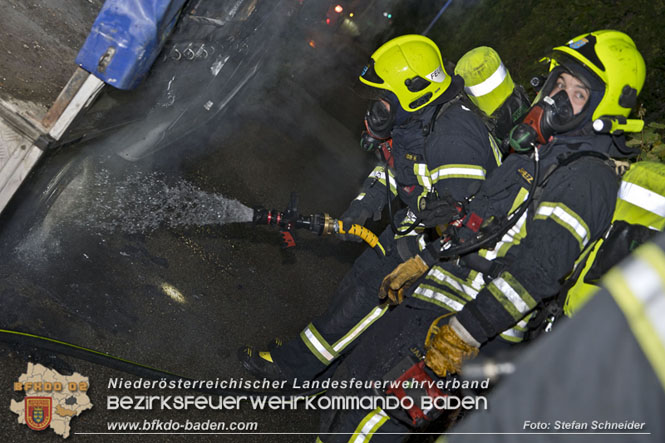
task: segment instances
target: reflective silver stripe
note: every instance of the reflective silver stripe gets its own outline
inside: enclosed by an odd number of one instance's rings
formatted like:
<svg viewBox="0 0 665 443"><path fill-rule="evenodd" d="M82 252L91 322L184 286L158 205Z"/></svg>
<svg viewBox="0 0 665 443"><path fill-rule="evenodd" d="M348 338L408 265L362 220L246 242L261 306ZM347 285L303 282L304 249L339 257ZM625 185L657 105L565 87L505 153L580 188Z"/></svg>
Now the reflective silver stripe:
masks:
<svg viewBox="0 0 665 443"><path fill-rule="evenodd" d="M541 204L537 210L535 215L540 215L546 217L555 217L572 229L582 241L582 246L585 247L589 239L589 234L587 228L579 222L578 218L559 205L553 206Z"/></svg>
<svg viewBox="0 0 665 443"><path fill-rule="evenodd" d="M354 199L357 200L362 200L365 196L367 194L363 193L361 193Z"/></svg>
<svg viewBox="0 0 665 443"><path fill-rule="evenodd" d="M309 325L303 332L309 342L323 357L329 361L331 361L335 358L318 339L311 330Z"/></svg>
<svg viewBox="0 0 665 443"><path fill-rule="evenodd" d="M427 244L425 240L424 235L420 235L420 236L418 239L418 246L420 251L424 250L427 246Z"/></svg>
<svg viewBox="0 0 665 443"><path fill-rule="evenodd" d="M484 257L490 261L495 259L498 255L504 245L513 242L514 238L521 230L527 218L528 208L525 212L515 224L509 230L495 246L492 250L486 250Z"/></svg>
<svg viewBox="0 0 665 443"><path fill-rule="evenodd" d="M459 292L464 293L475 299L478 293L479 292L469 286L462 284L444 273L436 267L432 267L428 274L428 275L441 282L445 282L454 288Z"/></svg>
<svg viewBox="0 0 665 443"><path fill-rule="evenodd" d="M405 216L404 220L412 223L416 221L416 216L414 212L409 208Z"/></svg>
<svg viewBox="0 0 665 443"><path fill-rule="evenodd" d="M650 263L641 257L636 257L628 263L622 271L623 278L624 278L633 295L642 302L645 307L648 306L648 309L643 309L650 321L651 325L658 334L660 342L665 345L665 296L663 296L663 279Z"/></svg>
<svg viewBox="0 0 665 443"><path fill-rule="evenodd" d="M472 287L477 290L480 291L485 284L485 280L483 274L479 272L475 277L471 284Z"/></svg>
<svg viewBox="0 0 665 443"><path fill-rule="evenodd" d="M406 215L399 224L399 227L407 227L412 225L417 219L415 214L408 208ZM420 235L421 231L414 229L409 232L405 234L395 234L394 238L396 239L400 238ZM422 227L422 224L417 225Z"/></svg>
<svg viewBox="0 0 665 443"><path fill-rule="evenodd" d="M488 78L482 82L476 85L472 86L466 86L465 91L470 95L477 97L485 95L491 92L499 86L504 80L507 74L507 70L502 62L501 64L493 74Z"/></svg>
<svg viewBox="0 0 665 443"><path fill-rule="evenodd" d="M384 168L380 167L376 167L369 175L369 177L375 178L381 180L385 180L385 172ZM397 184L391 171L389 169L388 174L391 188L396 190L397 188Z"/></svg>
<svg viewBox="0 0 665 443"><path fill-rule="evenodd" d="M529 307L526 303L520 296L502 277L495 278L491 283L498 288L515 307L520 313L525 313L529 311Z"/></svg>
<svg viewBox="0 0 665 443"><path fill-rule="evenodd" d="M333 351L339 352L343 349L352 341L366 329L376 320L384 314L388 308L388 306L380 307L377 306L360 322L354 327L340 340L333 345Z"/></svg>
<svg viewBox="0 0 665 443"><path fill-rule="evenodd" d="M414 164L414 172L418 177L420 179L419 182L425 190L430 191L432 187L432 184L430 178L430 174L426 164Z"/></svg>
<svg viewBox="0 0 665 443"><path fill-rule="evenodd" d="M511 337L513 337L519 339L523 339L524 335L524 332L516 329L511 328L501 332L499 335L505 335Z"/></svg>
<svg viewBox="0 0 665 443"><path fill-rule="evenodd" d="M655 192L635 184L623 181L622 182L618 194L618 198L662 217L665 217L665 197Z"/></svg>
<svg viewBox="0 0 665 443"><path fill-rule="evenodd" d="M462 310L464 306L460 303L447 297L441 293L430 289L419 286L413 293L418 294L423 297L431 299L436 300L444 304L454 311L458 312Z"/></svg>
<svg viewBox="0 0 665 443"><path fill-rule="evenodd" d="M485 170L481 168L450 167L442 167L435 170L432 174L432 180L436 181L441 178L449 176L455 176L466 175L475 176L481 178L485 178Z"/></svg>
<svg viewBox="0 0 665 443"><path fill-rule="evenodd" d="M375 432L385 421L389 419L388 415L380 408L378 408L368 414L363 421L365 422L358 434L352 435L352 438L348 441L355 443L369 442Z"/></svg>
<svg viewBox="0 0 665 443"><path fill-rule="evenodd" d="M527 326L527 322L523 319L518 322L515 326L504 331L499 334L501 336L505 339L509 341L516 342L522 341L526 332ZM530 318L530 314L529 316L525 317L526 319Z"/></svg>

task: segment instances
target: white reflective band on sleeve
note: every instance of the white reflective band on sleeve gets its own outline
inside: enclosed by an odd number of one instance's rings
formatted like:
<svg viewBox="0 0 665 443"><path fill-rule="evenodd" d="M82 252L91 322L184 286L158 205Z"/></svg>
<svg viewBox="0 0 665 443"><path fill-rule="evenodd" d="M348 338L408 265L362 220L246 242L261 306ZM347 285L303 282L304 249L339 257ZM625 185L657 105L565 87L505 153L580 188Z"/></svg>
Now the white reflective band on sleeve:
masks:
<svg viewBox="0 0 665 443"><path fill-rule="evenodd" d="M502 62L501 64L493 74L488 78L482 82L476 85L472 86L466 86L465 91L470 95L477 97L485 95L491 92L499 86L504 80L507 74L507 70Z"/></svg>
<svg viewBox="0 0 665 443"><path fill-rule="evenodd" d="M337 352L339 352L343 349L352 341L366 329L376 320L384 314L388 308L387 306L382 308L377 306L360 322L349 331L341 340L337 342L333 345L333 349Z"/></svg>
<svg viewBox="0 0 665 443"><path fill-rule="evenodd" d="M375 432L385 421L389 419L388 415L380 408L377 408L366 416L363 420L364 424L360 430L355 430L359 434L354 434L348 442L358 443L369 442Z"/></svg>
<svg viewBox="0 0 665 443"><path fill-rule="evenodd" d="M369 176L380 180L385 180L385 173L383 169L384 168L376 168L375 170L371 172ZM390 170L388 174L391 188L396 190L397 189L397 185L392 173L391 174Z"/></svg>
<svg viewBox="0 0 665 443"><path fill-rule="evenodd" d="M518 330L513 328L510 328L500 333L500 335L505 335L511 337L513 337L519 339L523 339L524 335L524 332Z"/></svg>
<svg viewBox="0 0 665 443"><path fill-rule="evenodd" d="M333 361L334 357L318 339L312 332L308 326L304 331L303 331L308 340L317 350L323 357L329 361Z"/></svg>
<svg viewBox="0 0 665 443"><path fill-rule="evenodd" d="M413 292L420 295L423 297L428 298L439 301L447 306L456 312L458 312L462 310L464 306L460 303L456 301L451 299L440 293L432 290L428 288L424 288L420 286Z"/></svg>
<svg viewBox="0 0 665 443"><path fill-rule="evenodd" d="M647 262L639 258L635 258L626 265L625 269L622 270L622 274L627 284L634 296L638 298L645 306L644 311L648 317L652 326L656 331L659 337L660 342L665 345L665 297L663 294L663 281L657 271Z"/></svg>
<svg viewBox="0 0 665 443"><path fill-rule="evenodd" d="M414 173L417 177L420 184L428 191L430 191L432 187L429 170L426 164L422 164L418 163L419 164L414 164Z"/></svg>
<svg viewBox="0 0 665 443"><path fill-rule="evenodd" d="M408 209L404 220L407 220L412 223L416 221L417 218L414 212L409 208Z"/></svg>
<svg viewBox="0 0 665 443"><path fill-rule="evenodd" d="M480 291L485 284L485 280L483 274L479 272L475 277L471 283L471 286L475 289L479 291Z"/></svg>
<svg viewBox="0 0 665 443"><path fill-rule="evenodd" d="M464 293L474 299L477 297L478 291L469 286L464 285L443 273L436 267L432 267L428 274L428 276L434 277L438 281L447 283L460 293Z"/></svg>
<svg viewBox="0 0 665 443"><path fill-rule="evenodd" d="M425 176L428 174L428 170L427 165L423 164L418 164L414 165L415 172L416 174L421 176Z"/></svg>
<svg viewBox="0 0 665 443"><path fill-rule="evenodd" d="M366 194L364 193L362 193L358 195L355 199L356 200L362 200L365 196Z"/></svg>
<svg viewBox="0 0 665 443"><path fill-rule="evenodd" d="M525 211L525 212L515 224L509 230L495 246L492 250L486 250L484 257L491 261L498 257L499 253L505 245L513 242L515 237L521 230L527 218L529 210Z"/></svg>
<svg viewBox="0 0 665 443"><path fill-rule="evenodd" d="M444 167L434 171L432 174L432 180L436 182L439 178L443 178L447 176L452 176L467 175L476 176L480 178L485 178L485 170L480 168L449 167Z"/></svg>
<svg viewBox="0 0 665 443"><path fill-rule="evenodd" d="M423 235L421 235L418 239L418 246L420 251L424 250L427 246L427 244Z"/></svg>
<svg viewBox="0 0 665 443"><path fill-rule="evenodd" d="M632 183L622 181L618 194L618 198L662 217L665 217L665 197L648 189Z"/></svg>
<svg viewBox="0 0 665 443"><path fill-rule="evenodd" d="M580 224L578 220L565 210L558 206L549 206L541 205L536 212L537 215L541 215L547 217L555 217L573 229L581 239L584 246L587 244L589 237L588 231L584 226Z"/></svg>
<svg viewBox="0 0 665 443"><path fill-rule="evenodd" d="M490 283L498 288L515 307L520 313L525 313L529 311L529 307L519 295L503 278L500 277L495 279Z"/></svg>

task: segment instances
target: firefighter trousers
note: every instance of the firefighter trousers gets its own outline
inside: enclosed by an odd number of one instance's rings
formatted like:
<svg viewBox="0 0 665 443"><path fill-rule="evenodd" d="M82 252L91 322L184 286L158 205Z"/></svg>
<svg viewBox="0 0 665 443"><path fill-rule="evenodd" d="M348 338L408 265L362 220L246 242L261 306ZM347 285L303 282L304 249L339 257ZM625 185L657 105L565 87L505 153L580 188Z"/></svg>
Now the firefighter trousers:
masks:
<svg viewBox="0 0 665 443"><path fill-rule="evenodd" d="M413 353L413 349L423 350L426 336L431 323L447 312L433 305L431 309L422 309L411 304L411 299L394 308L386 315L369 331L365 333L357 345L340 363L333 378L341 385L346 382L348 387L328 390L325 395L334 398L355 399L380 399L385 388L370 387L367 382L380 383L392 381L386 379L387 375ZM380 400L375 405L366 400L368 404L365 409L338 408L322 410L319 440L325 443L332 443L352 441L393 442L404 442L413 430L404 420L404 411L383 410ZM363 385L359 388L355 380L360 381ZM350 381L355 383L349 387ZM420 402L420 398L413 401Z"/></svg>
<svg viewBox="0 0 665 443"><path fill-rule="evenodd" d="M306 326L299 335L271 352L273 360L288 377L311 380L327 370L334 370L333 362L353 348L361 335L386 313L388 307L379 304L378 291L383 278L402 262L396 247L392 228L388 226L380 236L379 240L386 251L386 256L379 256L373 249L367 248L358 258L339 284L326 311Z"/></svg>
<svg viewBox="0 0 665 443"><path fill-rule="evenodd" d="M382 409L382 399L386 399L384 392L399 376L395 376L396 370L401 373L401 368L414 364L414 357L423 358L426 351L424 345L430 328L434 322L440 327L451 319L450 312L436 305L409 297L400 305L393 308L374 325L339 364L332 377L338 387L326 391L325 395L333 401L361 401L361 407L338 407L322 410L319 438L323 443L331 443L352 441L365 442L371 439L372 443L405 441L413 431L442 433L452 425L460 412L470 413L474 410L462 411L454 408L439 411L432 421L425 421L417 427L413 425L407 411L398 407ZM483 357L494 357L513 348L512 344L500 338L496 338L483 348ZM460 396L460 391L453 385L456 375L449 375L444 379L440 378L430 370L425 370L434 383L441 383L442 392L448 395ZM422 390L419 394L408 394L417 406L426 406L431 399ZM389 407L395 404L386 403Z"/></svg>

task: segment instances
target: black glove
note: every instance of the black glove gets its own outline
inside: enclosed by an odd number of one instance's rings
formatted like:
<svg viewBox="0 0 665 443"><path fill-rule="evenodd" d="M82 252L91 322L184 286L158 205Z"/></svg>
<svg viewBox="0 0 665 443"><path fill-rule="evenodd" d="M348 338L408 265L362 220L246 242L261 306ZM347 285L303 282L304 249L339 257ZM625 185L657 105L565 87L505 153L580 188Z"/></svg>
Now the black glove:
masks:
<svg viewBox="0 0 665 443"><path fill-rule="evenodd" d="M346 234L351 228L352 225L357 224L363 226L371 214L371 211L363 206L358 200L354 200L346 211L342 215L339 219L343 225L342 229L344 230L345 234L337 233L336 236L340 239L347 241L362 242L363 240L356 235Z"/></svg>
<svg viewBox="0 0 665 443"><path fill-rule="evenodd" d="M461 215L461 204L452 199L452 197L448 195L438 198L431 194L421 200L419 215L422 224L427 227L434 227L440 225L447 225L452 221L458 219Z"/></svg>

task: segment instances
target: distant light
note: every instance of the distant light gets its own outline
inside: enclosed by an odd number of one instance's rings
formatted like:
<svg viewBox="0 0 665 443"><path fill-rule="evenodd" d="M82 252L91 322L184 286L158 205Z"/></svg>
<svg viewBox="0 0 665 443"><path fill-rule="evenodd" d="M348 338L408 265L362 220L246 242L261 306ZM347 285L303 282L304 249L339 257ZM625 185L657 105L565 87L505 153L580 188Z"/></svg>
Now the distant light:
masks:
<svg viewBox="0 0 665 443"><path fill-rule="evenodd" d="M390 13L388 13L387 16L388 19L391 19L392 18L392 14Z"/></svg>
<svg viewBox="0 0 665 443"><path fill-rule="evenodd" d="M383 14L384 17L387 17L388 13L384 11Z"/></svg>
<svg viewBox="0 0 665 443"><path fill-rule="evenodd" d="M343 11L343 7L339 4L335 6L334 11L338 13L342 13Z"/></svg>
<svg viewBox="0 0 665 443"><path fill-rule="evenodd" d="M328 24L328 26L331 22L330 18L326 18L326 24Z"/></svg>
<svg viewBox="0 0 665 443"><path fill-rule="evenodd" d="M349 15L349 17L353 17L354 15L354 14L352 11Z"/></svg>
<svg viewBox="0 0 665 443"><path fill-rule="evenodd" d="M309 40L309 42L308 43L310 47L315 48L316 48L316 42L313 40Z"/></svg>
<svg viewBox="0 0 665 443"><path fill-rule="evenodd" d="M185 298L180 291L173 286L168 283L164 282L161 287L165 294L175 301L182 304L186 302Z"/></svg>

